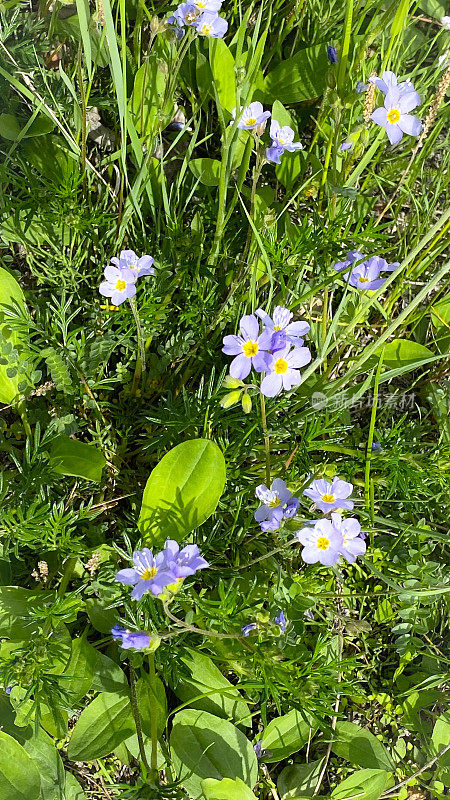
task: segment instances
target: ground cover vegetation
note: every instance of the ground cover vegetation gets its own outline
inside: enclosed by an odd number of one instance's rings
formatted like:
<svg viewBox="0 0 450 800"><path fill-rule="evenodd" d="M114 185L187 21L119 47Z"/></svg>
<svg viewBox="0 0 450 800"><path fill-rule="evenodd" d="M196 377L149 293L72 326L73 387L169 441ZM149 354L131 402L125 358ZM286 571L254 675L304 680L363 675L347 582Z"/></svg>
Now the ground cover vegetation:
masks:
<svg viewBox="0 0 450 800"><path fill-rule="evenodd" d="M0 3L0 459L0 800L189 800L389 800L442 800L450 788L448 516L450 448L448 358L450 315L448 245L450 16L439 0L196 0L179 4L147 0L5 1Z"/></svg>

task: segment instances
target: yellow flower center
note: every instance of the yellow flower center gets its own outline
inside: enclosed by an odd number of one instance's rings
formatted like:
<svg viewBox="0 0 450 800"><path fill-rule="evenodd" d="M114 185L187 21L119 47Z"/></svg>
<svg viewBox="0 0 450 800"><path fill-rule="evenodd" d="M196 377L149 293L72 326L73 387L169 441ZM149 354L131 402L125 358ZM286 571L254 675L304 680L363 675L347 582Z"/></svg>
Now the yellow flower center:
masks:
<svg viewBox="0 0 450 800"><path fill-rule="evenodd" d="M317 545L318 549L325 550L329 547L329 539L325 537L320 537L317 541Z"/></svg>
<svg viewBox="0 0 450 800"><path fill-rule="evenodd" d="M270 500L268 504L269 506L269 508L274 508L279 506L281 502L279 497L277 497L272 500Z"/></svg>
<svg viewBox="0 0 450 800"><path fill-rule="evenodd" d="M245 356L250 358L254 356L258 353L259 347L258 343L250 340L246 342L245 342L243 346L243 352Z"/></svg>
<svg viewBox="0 0 450 800"><path fill-rule="evenodd" d="M210 35L212 29L210 25L205 24L204 23L201 29L201 33L205 35Z"/></svg>
<svg viewBox="0 0 450 800"><path fill-rule="evenodd" d="M152 568L147 568L142 572L141 577L144 580L149 580L157 575L157 569L154 567L150 567Z"/></svg>
<svg viewBox="0 0 450 800"><path fill-rule="evenodd" d="M322 496L322 500L327 503L333 503L335 500L335 496L330 494L325 494Z"/></svg>
<svg viewBox="0 0 450 800"><path fill-rule="evenodd" d="M359 282L360 282L364 283L369 281L369 279L365 277L361 277L363 276L359 277Z"/></svg>
<svg viewBox="0 0 450 800"><path fill-rule="evenodd" d="M278 137L278 140L279 144L283 145L284 144L284 140L282 138Z"/></svg>
<svg viewBox="0 0 450 800"><path fill-rule="evenodd" d="M185 19L188 24L194 22L197 18L200 15L197 13L192 11L187 13L186 12Z"/></svg>
<svg viewBox="0 0 450 800"><path fill-rule="evenodd" d="M126 281L122 280L118 280L116 284L116 290L121 291L123 291L126 287Z"/></svg>
<svg viewBox="0 0 450 800"><path fill-rule="evenodd" d="M245 122L245 123L247 126L254 125L256 122L256 118L252 117L249 117Z"/></svg>
<svg viewBox="0 0 450 800"><path fill-rule="evenodd" d="M273 330L275 331L279 331L281 330L281 326L274 326Z"/></svg>
<svg viewBox="0 0 450 800"><path fill-rule="evenodd" d="M276 374L283 374L287 371L288 367L288 363L285 359L281 358L279 358L274 364L274 370Z"/></svg>
<svg viewBox="0 0 450 800"><path fill-rule="evenodd" d="M390 123L396 123L399 121L400 117L400 113L398 109L397 109L392 108L387 114L387 118Z"/></svg>

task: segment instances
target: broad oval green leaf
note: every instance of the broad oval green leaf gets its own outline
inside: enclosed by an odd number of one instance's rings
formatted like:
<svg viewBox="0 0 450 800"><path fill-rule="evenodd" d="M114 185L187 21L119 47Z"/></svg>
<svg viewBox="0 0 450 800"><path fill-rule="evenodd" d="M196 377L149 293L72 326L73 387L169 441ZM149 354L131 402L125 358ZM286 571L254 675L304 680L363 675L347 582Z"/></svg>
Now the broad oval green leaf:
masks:
<svg viewBox="0 0 450 800"><path fill-rule="evenodd" d="M450 744L450 711L446 711L436 721L433 730L431 741L432 750L434 755L436 755L444 749L446 745ZM450 767L450 751L448 751L439 758L439 765L442 767Z"/></svg>
<svg viewBox="0 0 450 800"><path fill-rule="evenodd" d="M314 734L317 728L311 716L302 713L296 709L292 709L291 711L284 715L274 719L270 722L264 731L261 741L261 746L265 752L264 759L267 762L279 761L297 752L305 745Z"/></svg>
<svg viewBox="0 0 450 800"><path fill-rule="evenodd" d="M123 741L131 736L135 729L130 700L127 695L108 694L102 693L95 698L82 712L72 732L68 748L68 759L82 761L90 761L108 755Z"/></svg>
<svg viewBox="0 0 450 800"><path fill-rule="evenodd" d="M347 760L352 764L365 768L383 769L389 771L394 768L392 760L388 752L382 743L369 731L353 723L345 721L337 724L334 737L332 743L332 749L335 754Z"/></svg>
<svg viewBox="0 0 450 800"><path fill-rule="evenodd" d="M239 778L235 780L228 778L220 780L210 778L202 781L203 794L206 800L255 800L255 796L252 790Z"/></svg>
<svg viewBox="0 0 450 800"><path fill-rule="evenodd" d="M215 87L220 105L222 109L231 113L236 106L236 93L235 62L232 54L225 42L219 38L211 38L208 43L209 45L209 59Z"/></svg>
<svg viewBox="0 0 450 800"><path fill-rule="evenodd" d="M189 675L181 676L179 682L172 687L175 693L182 702L189 702L192 707L210 712L222 717L233 720L237 724L242 724L246 726L251 726L251 713L247 703L243 700L236 687L223 676L220 670L207 655L189 649L186 655L181 659L189 670ZM207 696L193 700L203 694Z"/></svg>
<svg viewBox="0 0 450 800"><path fill-rule="evenodd" d="M65 775L63 763L58 751L55 746L52 739L44 730L40 729L37 736L33 736L26 740L23 746L26 751L32 759L38 770L40 775L41 787L41 796L40 800L66 800L64 791L65 781Z"/></svg>
<svg viewBox="0 0 450 800"><path fill-rule="evenodd" d="M21 745L6 733L0 732L0 800L38 800L41 793L41 783L38 769L31 758Z"/></svg>
<svg viewBox="0 0 450 800"><path fill-rule="evenodd" d="M378 800L388 787L392 786L392 774L388 771L377 769L362 769L351 775L339 784L332 792L331 797L334 800L361 800Z"/></svg>
<svg viewBox="0 0 450 800"><path fill-rule="evenodd" d="M420 363L426 359L432 358L434 354L430 349L419 343L411 340L401 339L395 339L386 345L384 351L384 362L386 366L397 367L408 364Z"/></svg>
<svg viewBox="0 0 450 800"><path fill-rule="evenodd" d="M282 104L296 103L313 99L322 95L326 86L326 78L329 67L325 43L300 50L292 57L284 60L266 76L264 87L264 96L267 102L271 102L275 96Z"/></svg>
<svg viewBox="0 0 450 800"><path fill-rule="evenodd" d="M192 439L179 444L166 454L151 473L144 491L138 526L148 544L160 544L168 537L180 540L210 517L217 505L225 484L226 474L223 454L215 443L206 439Z"/></svg>
<svg viewBox="0 0 450 800"><path fill-rule="evenodd" d="M231 723L206 712L189 709L182 711L175 716L170 741L175 767L183 785L194 800L202 796L202 779L213 778L220 780L225 777L234 779L241 778L246 785L251 787L256 783L258 770L257 760L252 745L242 732Z"/></svg>
<svg viewBox="0 0 450 800"><path fill-rule="evenodd" d="M215 159L207 158L197 158L199 159L194 159L189 162L189 168L195 177L200 180L201 183L207 186L218 186L220 177L221 162Z"/></svg>
<svg viewBox="0 0 450 800"><path fill-rule="evenodd" d="M56 473L64 475L79 477L97 482L101 480L102 471L106 463L106 460L101 452L93 446L70 438L69 436L61 435L54 439L51 445L49 464Z"/></svg>
<svg viewBox="0 0 450 800"><path fill-rule="evenodd" d="M163 683L159 678L156 678L156 692L153 691L148 675L144 674L136 683L136 696L141 718L142 729L144 734L151 737L152 729L152 720L155 713L157 717L157 725L158 737L161 735L165 727L167 719L167 706L166 695Z"/></svg>
<svg viewBox="0 0 450 800"><path fill-rule="evenodd" d="M12 275L6 270L0 267L0 312L2 309L2 305L11 306L15 302L19 305L22 310L25 310L25 302L23 293L21 287ZM9 377L6 370L12 365L6 364L0 364L0 403L10 404L18 394L19 376ZM2 350L2 344L8 342L15 346L18 342L20 337L17 332L13 331L5 324L0 325L0 354Z"/></svg>
<svg viewBox="0 0 450 800"><path fill-rule="evenodd" d="M277 785L278 791L282 800L290 800L290 798L297 798L303 796L313 796L321 771L324 762L324 758L306 763L296 763L287 765L280 774L277 781Z"/></svg>
<svg viewBox="0 0 450 800"><path fill-rule="evenodd" d="M39 610L44 611L46 603L53 601L56 596L51 592L34 592L21 587L11 586L0 586L0 636L16 639L28 639L34 636L39 626L39 622L34 613Z"/></svg>

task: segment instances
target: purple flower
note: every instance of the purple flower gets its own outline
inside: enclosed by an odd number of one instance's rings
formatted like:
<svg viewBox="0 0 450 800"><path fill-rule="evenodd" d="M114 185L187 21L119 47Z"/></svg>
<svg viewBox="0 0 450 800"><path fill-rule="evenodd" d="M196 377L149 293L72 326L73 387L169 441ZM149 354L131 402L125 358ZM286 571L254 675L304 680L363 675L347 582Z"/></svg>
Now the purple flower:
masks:
<svg viewBox="0 0 450 800"><path fill-rule="evenodd" d="M116 624L111 631L114 640L120 641L120 646L124 649L129 649L142 650L148 648L152 639L151 635L144 632L137 631L135 632L130 631Z"/></svg>
<svg viewBox="0 0 450 800"><path fill-rule="evenodd" d="M305 322L291 322L293 315L287 308L280 306L276 306L273 313L273 319L261 309L257 309L255 313L262 321L266 328L272 333L271 348L274 351L284 348L288 342L299 348L302 347L304 341L303 337L309 332L310 328L309 324Z"/></svg>
<svg viewBox="0 0 450 800"><path fill-rule="evenodd" d="M196 25L196 29L199 34L213 38L223 38L228 29L228 22L224 18L219 16L217 13L210 11L205 11L199 18Z"/></svg>
<svg viewBox="0 0 450 800"><path fill-rule="evenodd" d="M279 625L281 632L286 632L287 622L283 611L281 610L279 614L279 615L274 618L275 623Z"/></svg>
<svg viewBox="0 0 450 800"><path fill-rule="evenodd" d="M353 563L359 555L363 555L366 551L366 543L360 536L361 532L361 528L360 524L356 518L349 518L343 519L340 513L331 513L331 521L334 529L342 535L341 555L350 563Z"/></svg>
<svg viewBox="0 0 450 800"><path fill-rule="evenodd" d="M144 255L140 257L132 250L123 250L120 254L119 258L115 257L111 259L113 264L120 268L126 268L130 269L135 273L137 278L149 275L154 275L155 271L153 267L154 259L148 255Z"/></svg>
<svg viewBox="0 0 450 800"><path fill-rule="evenodd" d="M209 567L209 563L201 556L197 545L187 545L181 551L177 542L173 540L168 539L165 544L164 553L166 563L171 573L175 575L178 580L195 574L199 570L204 569Z"/></svg>
<svg viewBox="0 0 450 800"><path fill-rule="evenodd" d="M136 285L137 273L126 267L119 267L110 265L105 268L104 273L106 280L101 283L99 287L99 291L102 296L110 297L112 304L118 306L126 300L132 298L136 293Z"/></svg>
<svg viewBox="0 0 450 800"><path fill-rule="evenodd" d="M418 118L408 113L418 105L417 97L421 100L415 91L409 91L402 94L397 87L392 89L385 95L384 107L379 107L375 109L370 118L381 127L385 127L388 138L391 144L398 143L402 138L404 133L414 136L418 136L422 130L422 124Z"/></svg>
<svg viewBox="0 0 450 800"><path fill-rule="evenodd" d="M293 141L295 135L293 129L288 126L281 127L278 121L272 118L270 130L270 136L272 140L272 146L266 149L266 159L275 163L280 163L280 159L284 152L287 151L292 152L303 147L301 143Z"/></svg>
<svg viewBox="0 0 450 800"><path fill-rule="evenodd" d="M327 46L327 54L329 61L333 64L338 63L338 59L337 50L334 46Z"/></svg>
<svg viewBox="0 0 450 800"><path fill-rule="evenodd" d="M340 149L342 151L346 151L352 148L353 146L353 142L349 141L346 141L341 144Z"/></svg>
<svg viewBox="0 0 450 800"><path fill-rule="evenodd" d="M327 519L322 519L315 522L313 528L304 528L296 534L298 541L304 545L301 555L304 561L310 564L318 562L326 566L333 566L339 559L343 544L343 538L341 533L335 529L331 521Z"/></svg>
<svg viewBox="0 0 450 800"><path fill-rule="evenodd" d="M251 130L263 124L272 114L268 111L264 111L261 103L257 101L251 103L248 107L239 109L241 115L237 127L241 129ZM236 108L234 108L232 114L234 120L236 117Z"/></svg>
<svg viewBox="0 0 450 800"><path fill-rule="evenodd" d="M331 483L323 479L314 480L310 487L304 490L303 494L313 500L318 509L325 513L339 509L353 509L354 505L353 501L347 499L352 492L353 488L352 484L335 477Z"/></svg>
<svg viewBox="0 0 450 800"><path fill-rule="evenodd" d="M262 380L260 389L262 394L268 397L275 397L282 389L289 390L301 383L301 374L298 368L303 366L311 361L311 354L309 349L305 347L298 348L294 347L291 351L291 346L289 342L284 348L275 352L269 365L269 372Z"/></svg>
<svg viewBox="0 0 450 800"><path fill-rule="evenodd" d="M167 24L172 24L183 30L184 35L184 26L195 26L202 12L198 9L194 3L181 3L174 12L174 14L167 19Z"/></svg>
<svg viewBox="0 0 450 800"><path fill-rule="evenodd" d="M372 452L379 452L383 450L383 448L380 442L376 441L373 441L372 444L371 448Z"/></svg>
<svg viewBox="0 0 450 800"><path fill-rule="evenodd" d="M205 11L214 12L218 12L222 5L223 0L193 0L193 4L202 12L207 12Z"/></svg>
<svg viewBox="0 0 450 800"><path fill-rule="evenodd" d="M241 630L244 637L248 637L250 633L258 628L258 624L254 622L255 623L250 623L246 625L242 626Z"/></svg>
<svg viewBox="0 0 450 800"><path fill-rule="evenodd" d="M255 753L255 754L258 759L262 757L263 750L262 745L262 740L260 739L253 745L253 749Z"/></svg>
<svg viewBox="0 0 450 800"><path fill-rule="evenodd" d="M375 76L369 78L369 81L373 83L386 95L391 91L396 90L399 92L400 96L407 94L413 94L416 101L414 106L411 106L411 109L420 104L421 100L420 96L414 88L412 82L408 80L403 82L398 83L397 75L390 71L384 71L382 77L382 78Z"/></svg>
<svg viewBox="0 0 450 800"><path fill-rule="evenodd" d="M357 81L355 89L356 93L360 94L366 92L368 87L367 84L366 84L361 81Z"/></svg>
<svg viewBox="0 0 450 800"><path fill-rule="evenodd" d="M292 496L292 492L287 489L286 484L282 479L275 479L272 483L270 490L264 483L260 485L255 489L255 494L262 504L256 511L254 515L254 519L259 522L262 530L278 530L282 519L294 517L298 509L299 503L298 498Z"/></svg>
<svg viewBox="0 0 450 800"><path fill-rule="evenodd" d="M167 563L166 551L163 551L154 556L151 550L144 547L142 551L135 551L133 554L133 560L134 568L129 568L121 570L115 575L115 580L125 585L130 585L134 586L131 596L139 601L146 592L151 591L153 595L158 595L162 593L164 588L169 585L176 582L178 576L172 571L172 566Z"/></svg>
<svg viewBox="0 0 450 800"><path fill-rule="evenodd" d="M258 372L266 371L269 367L272 358L268 352L271 344L271 333L265 331L259 335L259 326L257 318L253 315L244 315L240 322L241 336L235 335L228 335L224 337L222 350L225 354L236 356L230 364L230 376L241 380L247 377L252 367Z"/></svg>
<svg viewBox="0 0 450 800"><path fill-rule="evenodd" d="M388 263L383 257L373 256L364 261L364 256L358 251L350 251L345 262L335 262L334 269L338 271L342 271L346 269L356 261L360 262L351 271L347 271L343 276L350 284L356 288L364 290L375 290L381 287L386 281L386 277L380 277L381 272L386 271L393 271L399 266L399 262Z"/></svg>
<svg viewBox="0 0 450 800"><path fill-rule="evenodd" d="M5 689L5 693L8 695L10 695L12 691L13 687L11 686L7 686Z"/></svg>

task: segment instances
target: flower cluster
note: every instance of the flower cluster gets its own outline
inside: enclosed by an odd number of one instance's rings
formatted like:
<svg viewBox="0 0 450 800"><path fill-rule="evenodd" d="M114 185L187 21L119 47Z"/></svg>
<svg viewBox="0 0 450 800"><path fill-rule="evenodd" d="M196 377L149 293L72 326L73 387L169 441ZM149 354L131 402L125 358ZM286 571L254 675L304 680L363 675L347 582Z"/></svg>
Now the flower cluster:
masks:
<svg viewBox="0 0 450 800"><path fill-rule="evenodd" d="M275 163L280 163L280 160L285 151L292 152L302 149L303 145L299 142L294 142L293 140L295 135L293 129L288 126L281 126L277 120L272 119L270 129L270 136L272 140L271 147L266 149L266 160Z"/></svg>
<svg viewBox="0 0 450 800"><path fill-rule="evenodd" d="M295 134L292 128L288 126L281 126L277 120L272 118L270 129L271 146L266 149L266 160L273 163L280 163L281 156L287 151L292 152L303 148L302 143L293 141ZM237 123L237 128L244 130L255 130L258 135L262 135L267 121L271 117L271 112L264 110L262 104L258 101L254 101L247 107L239 109L239 119ZM233 108L232 115L233 120L230 124L236 119L237 109Z"/></svg>
<svg viewBox="0 0 450 800"><path fill-rule="evenodd" d="M392 272L398 267L400 262L395 262L389 263L384 259L378 256L372 256L366 260L363 254L358 251L348 251L345 261L334 263L334 270L341 271L347 270L343 276L348 282L353 287L364 290L375 290L381 288L387 279L386 277L380 277L381 272Z"/></svg>
<svg viewBox="0 0 450 800"><path fill-rule="evenodd" d="M106 280L101 283L99 287L100 294L111 299L113 305L117 306L136 295L136 282L138 278L154 274L153 259L150 255L137 256L135 252L131 250L122 250L119 257L113 257L111 260L112 263L105 268L104 273Z"/></svg>
<svg viewBox="0 0 450 800"><path fill-rule="evenodd" d="M372 76L369 80L376 85L385 96L384 105L375 109L370 118L380 126L385 127L387 135L391 144L397 144L402 138L404 133L417 137L422 132L422 124L418 118L408 113L421 104L421 98L410 81L398 82L397 76L392 71L384 71L381 78Z"/></svg>
<svg viewBox="0 0 450 800"><path fill-rule="evenodd" d="M228 29L228 22L218 14L222 4L222 0L190 0L192 1L179 4L173 15L167 18L167 24L174 26L175 32L178 38L182 38L185 34L186 27L195 28L196 32L201 35L213 38L223 38Z"/></svg>
<svg viewBox="0 0 450 800"><path fill-rule="evenodd" d="M288 622L284 613L281 609L276 617L275 615L273 622L277 625L279 629L279 633L285 633L287 628ZM242 635L247 638L252 632L260 628L260 622L251 622L246 624L241 627ZM261 624L265 624L270 623L270 621L267 617Z"/></svg>
<svg viewBox="0 0 450 800"><path fill-rule="evenodd" d="M305 322L291 322L293 315L287 308L277 306L274 311L273 319L261 309L257 310L256 315L244 315L240 322L240 335L226 335L223 340L223 352L234 357L230 367L230 375L234 378L241 380L248 376L252 368L259 373L266 373L261 383L260 389L263 395L274 398L282 389L289 390L301 383L301 375L299 369L311 360L310 350L303 346L303 337L311 327ZM260 332L257 316L264 322L264 330Z"/></svg>
<svg viewBox="0 0 450 800"><path fill-rule="evenodd" d="M168 539L163 550L155 555L149 548L144 548L140 551L134 551L132 558L133 567L120 570L115 577L116 581L125 585L134 586L131 595L133 599L140 600L148 592L155 596L166 597L165 590L174 593L178 591L184 579L209 566L208 562L201 556L197 545L188 545L181 549L176 541ZM144 632L131 632L117 625L112 630L113 638L121 641L123 649L147 649L157 639Z"/></svg>
<svg viewBox="0 0 450 800"><path fill-rule="evenodd" d="M270 530L274 531L279 529L282 519L294 517L297 512L299 505L299 499L293 496L291 492L287 489L286 484L282 479L275 479L269 489L266 485L262 484L256 488L255 493L261 504L254 514L254 519L260 523L261 530L266 531Z"/></svg>
<svg viewBox="0 0 450 800"><path fill-rule="evenodd" d="M346 559L349 563L353 563L358 555L363 555L366 551L366 546L359 522L356 518L343 519L342 514L335 510L352 510L354 506L353 501L348 499L353 490L352 484L335 477L331 483L323 479L314 480L310 486L302 493L315 502L316 507L325 514L331 513L331 519L323 518L316 521L311 521L311 526L302 528L295 536L303 546L302 557L306 563L320 563L327 566L335 565L341 556Z"/></svg>

